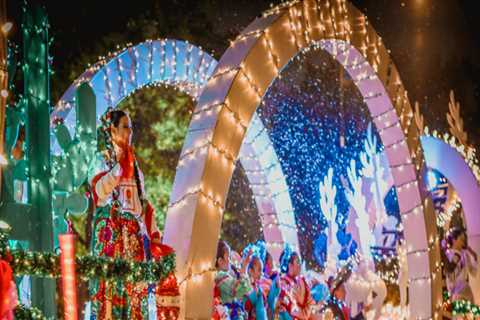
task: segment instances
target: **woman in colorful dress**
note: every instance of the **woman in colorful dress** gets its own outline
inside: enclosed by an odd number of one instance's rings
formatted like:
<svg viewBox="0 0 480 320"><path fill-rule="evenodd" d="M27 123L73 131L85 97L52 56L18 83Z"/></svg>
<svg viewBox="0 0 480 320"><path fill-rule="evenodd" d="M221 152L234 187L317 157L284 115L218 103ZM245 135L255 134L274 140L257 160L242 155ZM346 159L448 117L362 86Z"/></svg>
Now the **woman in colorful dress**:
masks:
<svg viewBox="0 0 480 320"><path fill-rule="evenodd" d="M312 307L314 304L309 287L305 279L301 274L301 261L297 252L291 250L289 246L286 246L280 257L280 265L282 274L280 280L279 310L279 318L283 320L305 320L310 319L311 315Z"/></svg>
<svg viewBox="0 0 480 320"><path fill-rule="evenodd" d="M260 282L262 277L263 270L263 265L259 256L259 255L254 253L251 258L250 262L248 266L248 273L252 289L244 298L244 308L247 315L247 320L267 320L267 295L264 287L262 287Z"/></svg>
<svg viewBox="0 0 480 320"><path fill-rule="evenodd" d="M227 307L229 316L231 320L245 320L247 317L243 305L243 299L252 289L247 272L247 268L250 262L252 252L249 252L242 262L237 274L232 271L230 261L230 247L225 241L220 240L218 245L216 263L217 272L215 278L214 300L218 300L220 302L219 306ZM216 315L216 310L214 310L214 318Z"/></svg>
<svg viewBox="0 0 480 320"><path fill-rule="evenodd" d="M104 157L104 168L94 176L91 182L93 193L94 203L96 207L92 244L93 253L101 257L119 258L139 262L143 262L152 259L158 259L174 251L170 248L161 244L161 236L155 221L153 207L145 198L143 175L137 163L131 143L132 133L131 120L124 111L109 109L102 118L102 124L100 136L103 136L105 146ZM144 319L147 314L147 299L149 287L147 283L136 283L124 281L102 281L92 282L92 319ZM175 319L178 313L178 308L171 307L169 313ZM168 286L172 287L172 277L168 277Z"/></svg>
<svg viewBox="0 0 480 320"><path fill-rule="evenodd" d="M279 286L279 279L277 276L273 281L265 276L265 269L263 263L267 253L262 246L263 242L258 242L254 245L252 244L247 246L243 251L245 257L249 252L253 252L251 258L248 268L248 272L253 290L245 297L244 302L245 309L248 315L248 319L256 319L260 320L273 319L275 306L280 291Z"/></svg>
<svg viewBox="0 0 480 320"><path fill-rule="evenodd" d="M330 296L327 300L326 307L324 311L324 315L329 312L332 314L334 319L341 320L350 320L350 310L345 300L346 294L345 283L346 279L342 277L336 278L332 276L327 281L330 292ZM362 317L358 319L363 319Z"/></svg>
<svg viewBox="0 0 480 320"><path fill-rule="evenodd" d="M274 266L273 259L270 253L266 249L266 243L262 240L258 240L254 246L255 250L260 258L263 265L263 272L259 281L260 286L267 297L267 304L266 306L268 319L273 319L274 317L275 306L280 292L279 275L277 271L275 271Z"/></svg>

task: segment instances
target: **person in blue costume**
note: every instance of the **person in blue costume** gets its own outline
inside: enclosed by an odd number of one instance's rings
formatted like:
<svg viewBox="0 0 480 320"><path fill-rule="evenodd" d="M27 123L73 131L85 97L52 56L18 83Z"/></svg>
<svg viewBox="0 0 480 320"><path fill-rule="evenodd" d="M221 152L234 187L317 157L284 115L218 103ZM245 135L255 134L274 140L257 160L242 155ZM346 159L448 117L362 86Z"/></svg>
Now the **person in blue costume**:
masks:
<svg viewBox="0 0 480 320"><path fill-rule="evenodd" d="M265 277L263 271L264 271L262 259L262 248L257 245L249 245L244 250L244 255L248 254L248 252L253 252L251 260L248 269L250 279L253 290L245 297L244 302L245 309L248 315L249 320L258 319L256 320L273 319L273 317L276 301L279 294L279 285L278 278L274 281Z"/></svg>
<svg viewBox="0 0 480 320"><path fill-rule="evenodd" d="M266 243L262 240L258 240L255 245L257 247L258 251L263 263L263 274L261 279L260 284L266 293L268 298L267 300L268 304L267 309L268 319L274 319L274 315L275 309L278 299L280 292L280 278L279 274L275 269L273 257L271 255L266 249Z"/></svg>

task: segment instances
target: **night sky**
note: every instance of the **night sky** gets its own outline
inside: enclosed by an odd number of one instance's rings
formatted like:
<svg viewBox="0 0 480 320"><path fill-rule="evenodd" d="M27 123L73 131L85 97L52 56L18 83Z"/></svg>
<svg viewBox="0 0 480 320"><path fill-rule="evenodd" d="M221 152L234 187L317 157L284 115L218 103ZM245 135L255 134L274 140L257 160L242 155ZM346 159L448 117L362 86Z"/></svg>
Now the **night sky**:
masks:
<svg viewBox="0 0 480 320"><path fill-rule="evenodd" d="M318 195L318 183L331 165L340 173L335 178L339 187L339 177L350 159L358 156L359 147L369 120L359 93L338 65L319 52L301 62L291 64L284 72L287 76L275 82L269 90L259 111L275 146L291 192L299 229L311 226L301 239L302 251L313 254L312 244L322 231L323 222L319 214ZM475 1L423 0L395 1L389 0L352 1L365 13L390 50L412 102L419 101L429 128L445 131L447 125L445 113L448 109L448 92L453 88L461 107L470 142L479 147L480 128L475 121L480 115L480 38L475 32L480 29L480 12L474 9ZM145 34L150 38L174 38L187 40L202 47L219 59L231 40L258 15L270 6L271 1L256 0L222 1L129 1L120 5L113 1L84 1L75 2L59 1L36 1L44 4L50 17L51 31L54 41L51 51L55 73L52 80L53 100L56 101L59 96L89 63L94 63L97 56L116 50L116 44L136 43L145 40ZM236 170L227 202L227 209L241 206L249 219L255 219L255 206L250 193L241 191L247 187L241 168ZM19 24L19 0L7 0L10 19ZM346 135L346 147L342 148L338 145L339 135ZM346 213L345 201L340 201L339 212ZM223 225L229 231L234 222Z"/></svg>

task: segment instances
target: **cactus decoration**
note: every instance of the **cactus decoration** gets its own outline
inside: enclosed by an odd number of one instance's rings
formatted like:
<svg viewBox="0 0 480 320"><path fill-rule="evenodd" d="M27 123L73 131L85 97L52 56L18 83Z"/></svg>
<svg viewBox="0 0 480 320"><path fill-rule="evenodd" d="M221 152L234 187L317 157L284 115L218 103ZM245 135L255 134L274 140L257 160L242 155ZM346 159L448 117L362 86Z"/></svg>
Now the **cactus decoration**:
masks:
<svg viewBox="0 0 480 320"><path fill-rule="evenodd" d="M62 151L60 155L52 156L53 196L53 204L54 220L56 232L61 233L66 231L65 215L71 214L76 215L84 213L88 206L88 199L81 186L88 182L88 175L95 163L96 148L97 144L96 139L96 119L95 96L90 86L86 83L79 85L77 90L76 101L76 110L77 118L75 134L72 138L68 129L62 119L53 119L53 131L60 147Z"/></svg>

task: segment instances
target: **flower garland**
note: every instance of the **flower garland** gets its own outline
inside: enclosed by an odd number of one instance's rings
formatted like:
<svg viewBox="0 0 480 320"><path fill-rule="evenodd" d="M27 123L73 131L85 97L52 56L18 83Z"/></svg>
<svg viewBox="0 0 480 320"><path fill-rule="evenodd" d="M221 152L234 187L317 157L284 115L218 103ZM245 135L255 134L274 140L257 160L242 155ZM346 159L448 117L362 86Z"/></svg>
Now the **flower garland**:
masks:
<svg viewBox="0 0 480 320"><path fill-rule="evenodd" d="M175 254L171 253L158 261L144 262L138 262L88 255L76 257L75 262L76 271L80 278L86 280L94 278L109 280L136 282L142 281L149 282L157 282L166 279L168 275L175 271ZM8 238L5 232L0 231L0 258L8 261L12 268L15 275L33 275L43 277L57 278L61 276L59 255L54 253L46 252L33 252L21 250L11 250L8 245Z"/></svg>
<svg viewBox="0 0 480 320"><path fill-rule="evenodd" d="M105 159L108 167L112 169L115 164L115 153L112 140L111 128L112 122L111 115L114 110L112 107L108 107L105 113L101 116L100 120L101 122L97 129L99 148L101 150L104 152Z"/></svg>

